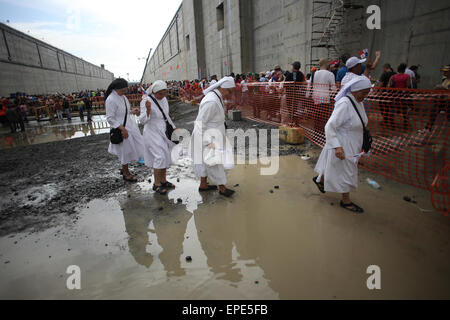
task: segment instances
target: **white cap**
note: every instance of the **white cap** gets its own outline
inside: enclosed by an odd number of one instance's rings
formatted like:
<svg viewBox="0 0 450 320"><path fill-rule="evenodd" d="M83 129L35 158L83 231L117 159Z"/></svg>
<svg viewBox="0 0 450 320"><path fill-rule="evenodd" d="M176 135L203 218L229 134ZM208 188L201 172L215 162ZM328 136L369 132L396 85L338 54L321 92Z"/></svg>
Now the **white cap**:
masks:
<svg viewBox="0 0 450 320"><path fill-rule="evenodd" d="M167 90L167 86L166 82L165 82L161 80L158 80L152 85L151 90L152 93L156 93L161 91L163 90Z"/></svg>
<svg viewBox="0 0 450 320"><path fill-rule="evenodd" d="M351 80L345 85L344 85L336 96L335 99L336 102L345 97L350 92L356 92L362 90L367 89L372 87L371 81L367 77L363 75L364 76L357 76Z"/></svg>
<svg viewBox="0 0 450 320"><path fill-rule="evenodd" d="M346 67L350 70L351 69L357 65L366 62L367 59L359 59L356 57L352 57L348 59L346 63Z"/></svg>
<svg viewBox="0 0 450 320"><path fill-rule="evenodd" d="M220 87L226 89L230 88L234 88L236 87L235 83L234 78L228 76L223 78L216 83L215 83L205 90L204 89L204 93L205 95L210 92Z"/></svg>

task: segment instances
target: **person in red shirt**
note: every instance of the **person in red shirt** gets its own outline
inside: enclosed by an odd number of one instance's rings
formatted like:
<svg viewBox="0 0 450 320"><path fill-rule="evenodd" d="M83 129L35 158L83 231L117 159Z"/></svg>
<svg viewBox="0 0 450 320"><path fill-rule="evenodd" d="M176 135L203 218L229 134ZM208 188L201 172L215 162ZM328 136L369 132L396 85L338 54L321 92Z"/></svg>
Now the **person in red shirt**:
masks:
<svg viewBox="0 0 450 320"><path fill-rule="evenodd" d="M411 81L410 76L405 73L407 66L404 62L397 67L398 74L391 76L388 86L389 88L406 89L411 88ZM403 100L401 94L396 93L394 94L399 97L393 100L392 111L396 113L401 112L403 119L403 129L407 131L409 127L408 114L409 104L408 100ZM403 96L406 96L406 92L404 95Z"/></svg>
<svg viewBox="0 0 450 320"><path fill-rule="evenodd" d="M6 108L7 103L7 99L3 99L2 101L1 99L0 112L0 124L1 122L2 126L6 126L8 122L6 116L7 106Z"/></svg>
<svg viewBox="0 0 450 320"><path fill-rule="evenodd" d="M397 72L398 70L398 74L392 75L389 81L388 87L393 88L401 88L405 89L407 88L411 88L411 80L409 75L405 73L407 66L404 62L398 66Z"/></svg>

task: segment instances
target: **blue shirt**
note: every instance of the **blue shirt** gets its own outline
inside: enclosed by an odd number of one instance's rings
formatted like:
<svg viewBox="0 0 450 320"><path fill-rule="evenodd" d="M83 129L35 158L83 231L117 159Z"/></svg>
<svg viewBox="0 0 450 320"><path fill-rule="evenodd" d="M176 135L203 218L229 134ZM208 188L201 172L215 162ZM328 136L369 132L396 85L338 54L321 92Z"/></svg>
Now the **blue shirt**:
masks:
<svg viewBox="0 0 450 320"><path fill-rule="evenodd" d="M344 67L340 68L337 74L336 80L337 82L341 82L342 80L345 76L348 71L348 70L346 66L342 66Z"/></svg>

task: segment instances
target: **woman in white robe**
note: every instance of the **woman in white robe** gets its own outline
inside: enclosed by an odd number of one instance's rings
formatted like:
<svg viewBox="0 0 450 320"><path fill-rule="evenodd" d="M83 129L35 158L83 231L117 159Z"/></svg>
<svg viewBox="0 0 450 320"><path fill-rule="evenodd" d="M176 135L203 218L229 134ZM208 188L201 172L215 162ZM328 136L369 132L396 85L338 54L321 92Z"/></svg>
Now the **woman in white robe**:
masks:
<svg viewBox="0 0 450 320"><path fill-rule="evenodd" d="M326 140L326 144L318 160L315 171L320 175L312 179L322 193L329 192L342 193L341 207L356 213L364 213L363 209L350 201L350 192L355 190L358 185L358 162L362 153L363 139L363 126L360 118L354 107L349 99L353 101L357 108L366 126L368 122L368 118L365 112L363 102L370 92L371 84L369 79L364 76L359 76L346 85L342 89L336 97L336 104L333 112L325 127Z"/></svg>
<svg viewBox="0 0 450 320"><path fill-rule="evenodd" d="M145 165L154 170L154 183L153 190L162 195L167 194L168 189L175 188L173 184L167 181L166 176L166 172L172 163L171 154L172 150L175 145L166 135L166 122L163 114L152 98L156 100L164 113L169 124L176 130L176 127L169 115L169 104L167 100L167 86L164 81L158 80L152 86L150 90L151 96L145 95L142 100L139 121L144 127L143 133L145 146L144 153Z"/></svg>
<svg viewBox="0 0 450 320"><path fill-rule="evenodd" d="M194 162L194 171L197 177L201 179L201 183L199 189L200 192L213 190L217 190L217 186L213 185L208 185L208 178L213 182L219 186L219 193L226 197L230 197L236 192L226 187L227 180L225 171L234 168L234 160L231 146L226 137L224 101L232 96L235 88L235 83L233 77L225 77L204 91L205 96L201 102L198 116L196 120L191 140L191 157ZM205 154L217 152L219 160L215 163L205 163Z"/></svg>
<svg viewBox="0 0 450 320"><path fill-rule="evenodd" d="M122 132L123 142L119 144L114 144L110 143L108 151L111 154L117 156L122 165L121 173L125 181L132 182L137 182L137 180L129 170L128 164L134 161L139 161L143 156L144 145L142 136L135 120L130 117L132 114L136 116L139 112L139 109L132 110L129 102L125 95L128 85L127 81L123 79L117 79L112 82L107 91L105 104L107 121L111 128L119 128ZM123 126L125 117L127 114L127 119L125 127Z"/></svg>

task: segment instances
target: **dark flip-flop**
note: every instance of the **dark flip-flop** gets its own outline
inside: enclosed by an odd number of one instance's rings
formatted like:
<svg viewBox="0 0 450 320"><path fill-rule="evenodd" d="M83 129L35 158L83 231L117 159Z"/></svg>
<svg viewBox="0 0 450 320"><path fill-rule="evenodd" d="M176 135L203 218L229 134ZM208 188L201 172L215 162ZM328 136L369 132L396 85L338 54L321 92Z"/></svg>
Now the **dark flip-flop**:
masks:
<svg viewBox="0 0 450 320"><path fill-rule="evenodd" d="M162 186L166 188L173 189L177 187L171 183L167 181L164 183L162 183Z"/></svg>
<svg viewBox="0 0 450 320"><path fill-rule="evenodd" d="M341 200L340 206L343 208L352 212L359 213L364 213L364 210L360 207L353 203L348 204L344 204Z"/></svg>
<svg viewBox="0 0 450 320"><path fill-rule="evenodd" d="M235 192L235 191L228 189L226 189L225 192L220 192L219 190L220 195L224 196L228 198L232 196Z"/></svg>
<svg viewBox="0 0 450 320"><path fill-rule="evenodd" d="M208 187L204 189L203 188L199 188L199 192L204 192L217 190L218 188L217 186L213 185L208 185Z"/></svg>
<svg viewBox="0 0 450 320"><path fill-rule="evenodd" d="M321 193L325 194L326 193L324 189L324 185L323 184L316 181L316 180L318 177L319 176L315 177L314 176L313 181L316 185Z"/></svg>
<svg viewBox="0 0 450 320"><path fill-rule="evenodd" d="M165 187L161 186L163 185L159 186L154 185L153 187L153 191L154 191L159 194L161 195L165 195L167 194L167 190L163 188Z"/></svg>

